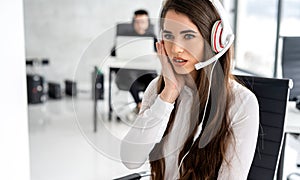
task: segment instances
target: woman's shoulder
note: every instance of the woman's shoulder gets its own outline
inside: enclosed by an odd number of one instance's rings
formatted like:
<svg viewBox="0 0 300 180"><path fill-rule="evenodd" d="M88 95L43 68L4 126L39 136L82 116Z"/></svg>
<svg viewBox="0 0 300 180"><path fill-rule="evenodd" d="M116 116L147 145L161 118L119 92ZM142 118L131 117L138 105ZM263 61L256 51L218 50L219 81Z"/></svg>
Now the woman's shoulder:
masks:
<svg viewBox="0 0 300 180"><path fill-rule="evenodd" d="M145 108L149 108L155 101L155 100L157 97L158 96L157 89L159 77L157 77L153 79L149 84L144 93L144 95L142 101L142 106L141 111L145 110Z"/></svg>
<svg viewBox="0 0 300 180"><path fill-rule="evenodd" d="M246 87L235 80L231 79L233 80L230 80L230 85L232 90L233 98L234 96L234 101L244 101L242 102L249 100L253 100L257 101L255 94Z"/></svg>
<svg viewBox="0 0 300 180"><path fill-rule="evenodd" d="M232 99L230 107L229 115L233 122L231 123L238 123L235 121L238 121L248 116L252 116L253 113L258 114L259 108L258 102L256 97L255 94L246 87L235 80L231 80L230 83L232 91Z"/></svg>
<svg viewBox="0 0 300 180"><path fill-rule="evenodd" d="M158 76L154 78L149 84L146 90L147 92L147 90L150 91L148 90L154 91L152 90L157 90L158 83L159 79L159 76Z"/></svg>

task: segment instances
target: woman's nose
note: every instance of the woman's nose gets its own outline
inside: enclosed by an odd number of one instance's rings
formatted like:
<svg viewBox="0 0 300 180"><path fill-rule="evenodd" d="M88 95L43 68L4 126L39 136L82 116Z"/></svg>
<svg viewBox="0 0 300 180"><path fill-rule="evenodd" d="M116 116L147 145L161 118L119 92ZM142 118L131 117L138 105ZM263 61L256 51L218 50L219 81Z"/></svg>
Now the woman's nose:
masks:
<svg viewBox="0 0 300 180"><path fill-rule="evenodd" d="M182 45L179 45L181 44L177 42L173 42L172 47L172 52L176 54L181 53L185 50L183 48Z"/></svg>

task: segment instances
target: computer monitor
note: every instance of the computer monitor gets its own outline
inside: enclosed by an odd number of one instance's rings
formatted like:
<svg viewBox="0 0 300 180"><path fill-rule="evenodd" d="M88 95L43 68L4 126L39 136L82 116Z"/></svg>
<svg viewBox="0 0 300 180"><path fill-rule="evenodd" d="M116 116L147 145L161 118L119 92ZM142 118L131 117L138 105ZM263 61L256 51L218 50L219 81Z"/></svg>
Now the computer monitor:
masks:
<svg viewBox="0 0 300 180"><path fill-rule="evenodd" d="M129 36L117 36L116 43L116 57L119 59L123 59L128 60L139 57L153 54L154 52L155 54L154 45L154 39L153 37L149 37Z"/></svg>

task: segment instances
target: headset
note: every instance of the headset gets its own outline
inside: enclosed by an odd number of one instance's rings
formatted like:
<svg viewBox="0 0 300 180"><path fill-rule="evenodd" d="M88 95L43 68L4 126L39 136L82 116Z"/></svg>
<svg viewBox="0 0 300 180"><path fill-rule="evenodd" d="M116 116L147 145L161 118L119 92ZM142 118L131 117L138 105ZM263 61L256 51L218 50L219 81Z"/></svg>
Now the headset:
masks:
<svg viewBox="0 0 300 180"><path fill-rule="evenodd" d="M219 0L209 0L215 8L220 16L221 20L216 21L213 26L211 34L211 45L212 49L216 54L211 58L203 62L200 62L196 64L195 65L196 70L199 70L216 61L224 54L225 54L232 44L234 40L234 35L229 22L227 18L227 15L222 5Z"/></svg>

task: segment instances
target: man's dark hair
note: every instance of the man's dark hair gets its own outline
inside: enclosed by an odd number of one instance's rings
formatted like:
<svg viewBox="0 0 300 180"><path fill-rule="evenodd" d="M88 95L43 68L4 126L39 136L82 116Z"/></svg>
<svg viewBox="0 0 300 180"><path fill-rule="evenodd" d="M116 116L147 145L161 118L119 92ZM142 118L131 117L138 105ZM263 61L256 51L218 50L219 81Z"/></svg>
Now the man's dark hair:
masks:
<svg viewBox="0 0 300 180"><path fill-rule="evenodd" d="M138 10L137 9L134 13L135 16L140 15L147 15L148 17L148 12L146 10L142 9Z"/></svg>

